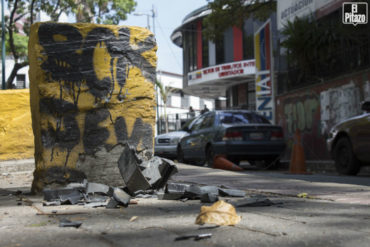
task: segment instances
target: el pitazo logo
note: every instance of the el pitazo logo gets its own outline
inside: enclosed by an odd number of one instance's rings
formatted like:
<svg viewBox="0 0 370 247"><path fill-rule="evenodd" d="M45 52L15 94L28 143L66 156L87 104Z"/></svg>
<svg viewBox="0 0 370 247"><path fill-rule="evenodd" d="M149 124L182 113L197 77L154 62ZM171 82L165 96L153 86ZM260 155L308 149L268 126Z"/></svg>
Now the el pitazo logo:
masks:
<svg viewBox="0 0 370 247"><path fill-rule="evenodd" d="M368 4L365 2L344 2L343 5L343 9L342 7L343 13L342 18L343 24L352 24L355 26L358 24L367 24L368 22Z"/></svg>

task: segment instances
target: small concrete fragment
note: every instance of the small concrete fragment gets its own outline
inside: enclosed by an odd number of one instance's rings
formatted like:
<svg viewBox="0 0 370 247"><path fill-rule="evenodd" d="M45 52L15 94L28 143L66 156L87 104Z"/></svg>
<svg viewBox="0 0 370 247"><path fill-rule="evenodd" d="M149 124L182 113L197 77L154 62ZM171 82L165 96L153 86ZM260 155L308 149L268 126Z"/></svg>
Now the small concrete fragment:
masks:
<svg viewBox="0 0 370 247"><path fill-rule="evenodd" d="M69 203L70 204L77 204L83 197L79 190L75 189L68 189L64 188L58 189L49 189L47 188L43 190L44 196L44 200L48 202L53 202L60 201L62 205L63 204Z"/></svg>
<svg viewBox="0 0 370 247"><path fill-rule="evenodd" d="M95 201L97 202L93 202L84 204L84 207L89 208L105 207L108 205L108 201Z"/></svg>
<svg viewBox="0 0 370 247"><path fill-rule="evenodd" d="M127 207L130 201L131 197L131 196L121 189L119 188L114 188L113 191L113 197L117 202L125 207Z"/></svg>
<svg viewBox="0 0 370 247"><path fill-rule="evenodd" d="M117 208L119 204L114 198L110 198L106 206L107 209L112 209Z"/></svg>
<svg viewBox="0 0 370 247"><path fill-rule="evenodd" d="M89 194L94 194L96 193L106 195L112 196L112 191L110 187L104 184L89 182L87 185L87 189L86 193Z"/></svg>
<svg viewBox="0 0 370 247"><path fill-rule="evenodd" d="M64 192L66 191L60 191L59 193L59 197L62 204L69 204L73 205L78 203L83 197L83 196L80 192L76 190L71 190L73 191Z"/></svg>
<svg viewBox="0 0 370 247"><path fill-rule="evenodd" d="M190 185L191 184L175 183L167 183L166 190L169 193L184 193L189 189Z"/></svg>
<svg viewBox="0 0 370 247"><path fill-rule="evenodd" d="M268 199L254 198L249 198L245 199L239 200L233 203L234 206L237 207L255 207L268 206L275 205L275 203L274 203Z"/></svg>
<svg viewBox="0 0 370 247"><path fill-rule="evenodd" d="M80 221L71 221L67 219L61 219L59 225L59 227L72 227L79 228L82 224L82 222Z"/></svg>
<svg viewBox="0 0 370 247"><path fill-rule="evenodd" d="M207 193L208 194L204 194L200 196L200 201L203 203L213 203L219 200L219 198L217 194Z"/></svg>
<svg viewBox="0 0 370 247"><path fill-rule="evenodd" d="M219 191L220 196L237 197L244 197L246 196L246 192L242 190L232 189L230 189L220 188Z"/></svg>

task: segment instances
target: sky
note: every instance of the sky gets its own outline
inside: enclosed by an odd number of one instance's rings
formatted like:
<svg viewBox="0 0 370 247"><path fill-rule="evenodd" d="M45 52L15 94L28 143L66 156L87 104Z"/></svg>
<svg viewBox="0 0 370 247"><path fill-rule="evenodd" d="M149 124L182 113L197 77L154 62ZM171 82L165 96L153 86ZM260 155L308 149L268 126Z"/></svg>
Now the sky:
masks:
<svg viewBox="0 0 370 247"><path fill-rule="evenodd" d="M151 15L151 10L153 5L156 13L155 22L155 35L158 47L157 56L158 57L157 70L160 70L175 73L182 74L182 49L172 43L170 36L175 29L180 26L185 16L194 10L199 8L207 4L207 0L136 0L137 4L134 13L145 14ZM147 15L137 16L130 14L127 20L121 22L120 24L134 26L147 27ZM151 30L153 33L153 20L150 16L149 21Z"/></svg>

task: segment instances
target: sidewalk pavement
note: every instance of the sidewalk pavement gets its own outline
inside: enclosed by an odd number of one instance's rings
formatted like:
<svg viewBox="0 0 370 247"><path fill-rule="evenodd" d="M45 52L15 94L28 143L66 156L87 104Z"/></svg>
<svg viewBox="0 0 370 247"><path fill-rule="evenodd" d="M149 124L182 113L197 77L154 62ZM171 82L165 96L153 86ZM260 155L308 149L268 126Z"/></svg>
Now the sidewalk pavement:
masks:
<svg viewBox="0 0 370 247"><path fill-rule="evenodd" d="M172 181L197 183L198 184L224 186L245 190L250 198L267 198L276 204L266 207L243 207L235 209L242 219L238 225L226 227L199 226L194 223L202 205L198 200L190 200L185 202L161 200L155 198L135 199L138 203L127 208L115 209L98 208L94 209L73 205L67 205L46 207L42 207L42 197L25 194L29 190L32 179L32 171L14 172L5 173L0 162L0 246L10 247L21 246L145 246L281 246L368 246L370 239L370 188L366 177L355 177L359 182L352 183L352 178L317 175L293 175L281 173L251 171L235 172L178 164L179 173L172 177ZM196 241L192 240L174 241L175 237L201 233L212 233L212 238ZM59 221L64 218L83 222L79 229L58 227ZM298 198L297 194L306 192L309 198ZM233 202L239 198L221 198ZM12 193L21 189L23 194ZM16 165L23 166L20 160Z"/></svg>

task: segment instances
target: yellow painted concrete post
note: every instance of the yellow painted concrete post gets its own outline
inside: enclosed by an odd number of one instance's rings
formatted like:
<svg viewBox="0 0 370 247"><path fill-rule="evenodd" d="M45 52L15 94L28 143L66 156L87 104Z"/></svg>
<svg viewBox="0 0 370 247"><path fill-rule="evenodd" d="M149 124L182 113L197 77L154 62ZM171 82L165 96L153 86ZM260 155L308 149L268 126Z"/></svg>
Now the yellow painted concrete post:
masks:
<svg viewBox="0 0 370 247"><path fill-rule="evenodd" d="M47 22L32 24L29 43L30 81L32 124L35 140L35 155L36 169L34 174L33 191L40 191L47 183L75 181L86 175L89 181L102 182L112 185L120 184L119 172L116 162L120 155L120 143L127 142L136 147L142 156L149 159L153 154L153 146L155 115L155 98L154 85L156 62L156 43L152 34L145 28L90 24L71 24Z"/></svg>

